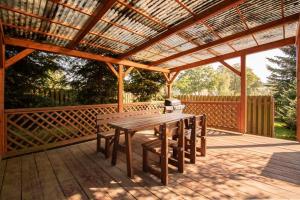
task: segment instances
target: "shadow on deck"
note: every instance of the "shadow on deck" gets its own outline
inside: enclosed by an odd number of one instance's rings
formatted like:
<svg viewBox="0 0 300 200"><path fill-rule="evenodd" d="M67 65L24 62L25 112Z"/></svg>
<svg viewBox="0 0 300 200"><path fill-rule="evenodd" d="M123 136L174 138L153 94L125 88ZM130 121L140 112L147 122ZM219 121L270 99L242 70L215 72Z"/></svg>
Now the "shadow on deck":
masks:
<svg viewBox="0 0 300 200"><path fill-rule="evenodd" d="M251 135L235 135L211 130L208 139L208 157L198 157L196 165L187 164L184 175L171 170L169 187L162 186L157 178L142 172L141 149L141 143L153 137L153 133L149 131L139 133L133 138L134 162L134 171L135 175L133 179L128 179L126 175L126 165L124 153L119 153L117 166L111 167L110 160L105 160L102 155L95 152L95 141L88 142L13 158L1 161L0 178L2 199L127 199L189 199L193 198L200 199L265 199L300 198L300 143Z"/></svg>

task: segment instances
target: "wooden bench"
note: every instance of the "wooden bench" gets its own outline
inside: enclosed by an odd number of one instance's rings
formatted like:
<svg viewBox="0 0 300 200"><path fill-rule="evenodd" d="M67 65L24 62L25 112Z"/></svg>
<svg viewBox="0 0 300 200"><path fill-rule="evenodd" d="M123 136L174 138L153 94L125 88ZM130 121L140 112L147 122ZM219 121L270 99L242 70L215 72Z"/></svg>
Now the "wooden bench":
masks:
<svg viewBox="0 0 300 200"><path fill-rule="evenodd" d="M110 127L107 124L107 123L117 119L129 117L133 116L137 116L153 114L158 114L160 110L144 110L142 111L136 111L119 113L105 114L98 114L96 118L96 122L97 146L97 152L102 152L105 156L105 158L109 158L110 154L110 150L114 140L115 130ZM104 146L103 148L101 144L102 138L104 141Z"/></svg>

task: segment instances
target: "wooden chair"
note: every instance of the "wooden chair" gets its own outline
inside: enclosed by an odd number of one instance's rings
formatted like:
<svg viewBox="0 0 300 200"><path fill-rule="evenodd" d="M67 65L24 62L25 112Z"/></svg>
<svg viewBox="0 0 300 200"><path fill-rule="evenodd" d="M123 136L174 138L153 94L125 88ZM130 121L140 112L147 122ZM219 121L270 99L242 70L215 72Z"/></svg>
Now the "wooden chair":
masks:
<svg viewBox="0 0 300 200"><path fill-rule="evenodd" d="M186 123L185 136L185 142L186 157L190 158L191 163L195 163L196 159L196 151L200 152L201 157L206 155L207 142L206 139L207 126L206 125L206 116L204 113L203 115L199 115L192 118L191 122ZM200 145L198 148L197 145L197 138L200 139Z"/></svg>
<svg viewBox="0 0 300 200"><path fill-rule="evenodd" d="M143 150L143 172L149 172L155 175L160 178L162 183L167 186L168 182L168 165L169 163L177 167L178 171L183 174L184 168L184 137L183 124L183 120L179 120L181 121L176 121L168 123L163 124L161 129L162 133L159 138L147 142L142 144ZM160 171L154 168L149 165L149 152L159 156L160 162ZM173 158L169 151L174 149L178 152L177 160ZM173 140L171 139L173 135L178 135L178 141Z"/></svg>
<svg viewBox="0 0 300 200"><path fill-rule="evenodd" d="M108 122L112 120L134 116L139 116L147 114L157 114L160 112L157 110L149 110L145 111L136 111L120 113L102 114L98 114L96 118L96 122L97 146L97 152L102 152L105 156L105 158L109 158L110 154L110 150L114 140L115 133L114 129L110 128L107 124ZM104 142L104 146L103 148L101 144L103 138ZM123 132L120 133L123 134Z"/></svg>

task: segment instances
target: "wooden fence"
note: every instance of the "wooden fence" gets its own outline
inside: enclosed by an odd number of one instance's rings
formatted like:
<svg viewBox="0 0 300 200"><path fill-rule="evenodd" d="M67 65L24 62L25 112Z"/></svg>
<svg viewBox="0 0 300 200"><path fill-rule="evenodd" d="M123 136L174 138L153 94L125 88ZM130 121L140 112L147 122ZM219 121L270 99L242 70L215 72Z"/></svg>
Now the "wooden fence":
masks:
<svg viewBox="0 0 300 200"><path fill-rule="evenodd" d="M53 104L53 105L57 106L76 105L76 90L72 89L45 89L41 90L32 91L31 94L32 95L40 95L40 96L49 98L49 99ZM130 103L134 102L135 96L131 93L123 93L123 97L124 103ZM109 96L113 97L114 95L114 98L117 103L117 92L115 92Z"/></svg>
<svg viewBox="0 0 300 200"><path fill-rule="evenodd" d="M227 130L238 131L239 123L239 96L207 96L185 95L175 97L182 100L186 105L185 112L195 114L206 113L208 117L208 125L209 127ZM272 96L248 96L247 107L247 133L252 134L271 137L274 137L274 100Z"/></svg>
<svg viewBox="0 0 300 200"><path fill-rule="evenodd" d="M107 114L117 112L117 104L103 104L99 105L70 106L58 107L39 108L21 109L9 109L5 110L6 128L5 134L6 138L6 147L5 145L6 152L5 156L10 156L46 149L92 139L96 138L95 129L96 116L98 113ZM136 103L124 104L124 112L144 110L162 109L162 102L158 102L156 103Z"/></svg>

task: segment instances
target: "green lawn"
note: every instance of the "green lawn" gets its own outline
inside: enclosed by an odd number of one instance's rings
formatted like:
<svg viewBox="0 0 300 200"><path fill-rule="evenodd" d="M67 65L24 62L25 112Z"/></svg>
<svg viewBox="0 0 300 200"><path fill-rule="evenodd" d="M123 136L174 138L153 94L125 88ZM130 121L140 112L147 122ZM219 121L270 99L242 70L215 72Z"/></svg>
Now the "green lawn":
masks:
<svg viewBox="0 0 300 200"><path fill-rule="evenodd" d="M275 137L277 138L291 140L296 140L296 134L295 130L293 130L286 128L286 124L284 122L280 122L276 121L274 126L275 132Z"/></svg>

